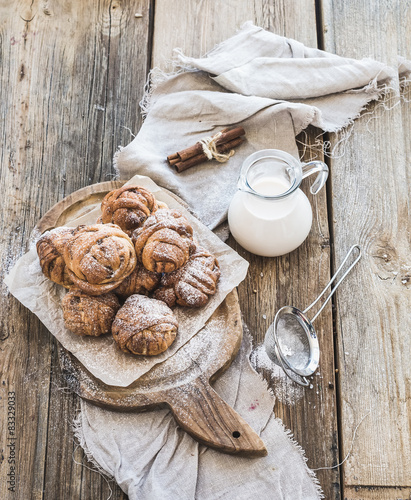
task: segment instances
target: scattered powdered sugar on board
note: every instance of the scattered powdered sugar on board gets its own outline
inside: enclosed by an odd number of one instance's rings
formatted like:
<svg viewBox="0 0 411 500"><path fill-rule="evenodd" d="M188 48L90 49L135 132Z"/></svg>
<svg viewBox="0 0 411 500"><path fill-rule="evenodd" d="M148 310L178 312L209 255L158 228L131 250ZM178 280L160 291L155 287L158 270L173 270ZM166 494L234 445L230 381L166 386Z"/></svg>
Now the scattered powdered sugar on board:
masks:
<svg viewBox="0 0 411 500"><path fill-rule="evenodd" d="M145 377L141 378L138 387L138 393L150 392L158 389L158 381L161 381L161 390L179 388L174 394L175 401L171 398L169 402L181 407L181 399L187 397L188 404L196 390L194 381L200 377L207 379L231 359L235 342L242 334L233 332L230 322L227 322L227 310L223 308L217 310L206 325L171 357L164 362L155 366Z"/></svg>
<svg viewBox="0 0 411 500"><path fill-rule="evenodd" d="M270 386L276 398L281 402L289 405L293 405L304 396L304 388L291 380L289 378L280 366L277 365L271 361L266 352L264 345L263 344L256 347L250 354L250 361L254 369L261 374L263 372L270 377Z"/></svg>

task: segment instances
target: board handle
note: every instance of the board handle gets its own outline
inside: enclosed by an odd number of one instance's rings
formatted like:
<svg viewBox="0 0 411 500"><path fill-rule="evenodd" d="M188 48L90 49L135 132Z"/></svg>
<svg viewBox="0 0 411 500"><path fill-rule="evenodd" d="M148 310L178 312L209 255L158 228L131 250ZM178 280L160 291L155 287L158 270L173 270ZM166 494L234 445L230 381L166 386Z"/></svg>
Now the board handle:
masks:
<svg viewBox="0 0 411 500"><path fill-rule="evenodd" d="M266 456L267 452L265 445L258 435L241 416L222 399L212 388L207 380L200 377L187 384L168 390L164 399L167 404L171 409L178 424L197 441L205 445L226 453L253 457Z"/></svg>

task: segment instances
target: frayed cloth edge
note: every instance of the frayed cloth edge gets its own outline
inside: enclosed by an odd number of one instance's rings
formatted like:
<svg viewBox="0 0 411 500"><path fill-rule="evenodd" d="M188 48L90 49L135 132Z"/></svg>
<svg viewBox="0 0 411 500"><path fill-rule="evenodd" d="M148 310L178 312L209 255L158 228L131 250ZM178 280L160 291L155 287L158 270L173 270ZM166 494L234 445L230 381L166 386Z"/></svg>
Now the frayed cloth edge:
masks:
<svg viewBox="0 0 411 500"><path fill-rule="evenodd" d="M305 468L309 476L315 485L316 491L320 499L325 499L325 498L320 482L317 477L314 471L309 468L307 464L308 459L305 455L305 451L294 438L294 436L291 430L287 429L283 423L279 418L275 417L275 419L281 426L288 438L291 442L296 448L299 452L303 460Z"/></svg>
<svg viewBox="0 0 411 500"><path fill-rule="evenodd" d="M355 121L359 119L369 104L373 101L377 101L383 98L391 92L397 95L399 94L398 89L395 87L386 83L379 87L375 79L364 87L355 91L347 91L347 93L354 92L362 92L366 94L364 103L357 113L344 121L342 125L334 127L327 127L324 123L322 119L320 110L317 109L319 113L317 115L319 119L314 125L321 129L325 132L332 133L338 133L350 126L354 124Z"/></svg>
<svg viewBox="0 0 411 500"><path fill-rule="evenodd" d="M305 454L305 450L301 446L294 438L292 431L286 428L281 419L276 417L273 409L273 412L266 424L267 425L271 418L274 418L281 426L287 437L298 452L302 459L305 469L314 485L319 499L325 499L325 497L320 483L315 472L307 466L308 459ZM272 398L274 407L276 397L273 391L269 386L267 381L260 373L256 371L251 362L250 357L253 346L253 339L247 326L243 321L243 334L246 338L250 346L247 353L247 361L250 367L264 385L266 390ZM264 431L265 427L261 430L261 434Z"/></svg>
<svg viewBox="0 0 411 500"><path fill-rule="evenodd" d="M400 94L401 93L405 93L403 92L408 91L411 85L411 74L406 74L408 75L400 76L399 81Z"/></svg>
<svg viewBox="0 0 411 500"><path fill-rule="evenodd" d="M123 146L119 146L117 150L114 154L113 159L113 168L115 172L115 175L114 180L119 180L121 177L120 170L118 166L118 158L124 148Z"/></svg>
<svg viewBox="0 0 411 500"><path fill-rule="evenodd" d="M146 82L144 86L144 90L143 97L139 103L140 111L144 121L150 110L152 97L154 93L158 86L174 76L184 72L182 68L178 70L176 60L172 59L172 60L167 62L172 64L173 68L169 73L157 67L152 68L149 72ZM180 49L174 49L176 51Z"/></svg>
<svg viewBox="0 0 411 500"><path fill-rule="evenodd" d="M111 473L107 471L97 462L92 453L89 449L86 442L83 430L82 417L82 410L81 408L73 421L72 428L74 436L83 450L88 462L94 467L94 471L104 476L107 480L111 480L115 481L114 477Z"/></svg>

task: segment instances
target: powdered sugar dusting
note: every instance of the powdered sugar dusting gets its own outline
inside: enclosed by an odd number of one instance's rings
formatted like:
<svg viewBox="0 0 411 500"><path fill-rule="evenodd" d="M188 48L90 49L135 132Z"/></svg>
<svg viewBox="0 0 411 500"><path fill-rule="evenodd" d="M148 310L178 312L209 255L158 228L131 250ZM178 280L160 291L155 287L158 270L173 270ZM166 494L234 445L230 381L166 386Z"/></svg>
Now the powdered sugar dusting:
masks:
<svg viewBox="0 0 411 500"><path fill-rule="evenodd" d="M255 370L269 379L274 395L279 401L288 405L293 405L304 396L304 388L289 379L287 375L284 373L283 369L271 361L266 352L264 345L260 345L252 351L250 355L250 361Z"/></svg>
<svg viewBox="0 0 411 500"><path fill-rule="evenodd" d="M220 276L220 270L215 257L205 250L198 246L196 248L185 266L171 273L163 275L161 282L161 286L155 293L155 297L165 301L171 306L178 304L183 306L196 307L200 307L207 303L209 296L216 292L217 282Z"/></svg>
<svg viewBox="0 0 411 500"><path fill-rule="evenodd" d="M206 378L214 374L216 370L222 366L232 356L232 344L227 341L227 337L234 334L226 330L231 327L227 323L227 319L226 315L217 312L202 329L185 344L171 357L165 363L157 364L143 380L147 380L147 386L139 385L139 392L149 391L153 389L151 384L153 380L155 385L160 378L162 381L161 387L163 391L164 389L180 387L180 391L176 397L180 397L184 394L191 394L191 387L183 388L189 383L202 376Z"/></svg>
<svg viewBox="0 0 411 500"><path fill-rule="evenodd" d="M41 272L35 247L33 248L19 260L5 280L10 292L36 315L56 338L95 376L109 385L127 386L146 373L156 365L161 363L175 354L201 330L207 321L231 290L243 280L249 264L196 219L178 202L146 177L137 176L129 181L147 188L154 193L157 199L164 202L171 208L178 208L189 221L200 244L214 254L220 263L221 277L216 293L202 309L194 311L177 307L176 314L180 327L175 341L166 352L151 358L142 356L138 357L121 352L115 345L111 334L97 338L79 337L65 329L61 304L61 300L67 290L49 281ZM81 224L94 224L100 213L99 207L75 219L75 223L67 221L66 226Z"/></svg>

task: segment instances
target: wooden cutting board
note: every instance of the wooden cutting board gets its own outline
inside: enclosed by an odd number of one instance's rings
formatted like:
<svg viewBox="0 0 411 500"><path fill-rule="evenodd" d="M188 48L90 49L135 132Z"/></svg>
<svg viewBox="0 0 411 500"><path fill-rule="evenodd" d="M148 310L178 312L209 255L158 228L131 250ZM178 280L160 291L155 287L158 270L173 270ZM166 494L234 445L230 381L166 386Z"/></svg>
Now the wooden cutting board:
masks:
<svg viewBox="0 0 411 500"><path fill-rule="evenodd" d="M264 443L250 426L213 389L210 384L229 367L238 352L242 338L241 314L236 291L234 289L212 315L206 326L172 356L152 369L127 387L109 386L94 376L69 352L59 345L59 355L64 377L70 388L81 397L95 404L108 409L122 411L144 411L156 408L169 407L179 425L195 439L201 443L226 453L237 454L245 456L263 456L267 454ZM68 221L79 217L99 205L106 193L123 185L123 181L110 181L86 187L73 193L50 209L38 223L36 230L41 233L49 229L63 225Z"/></svg>

